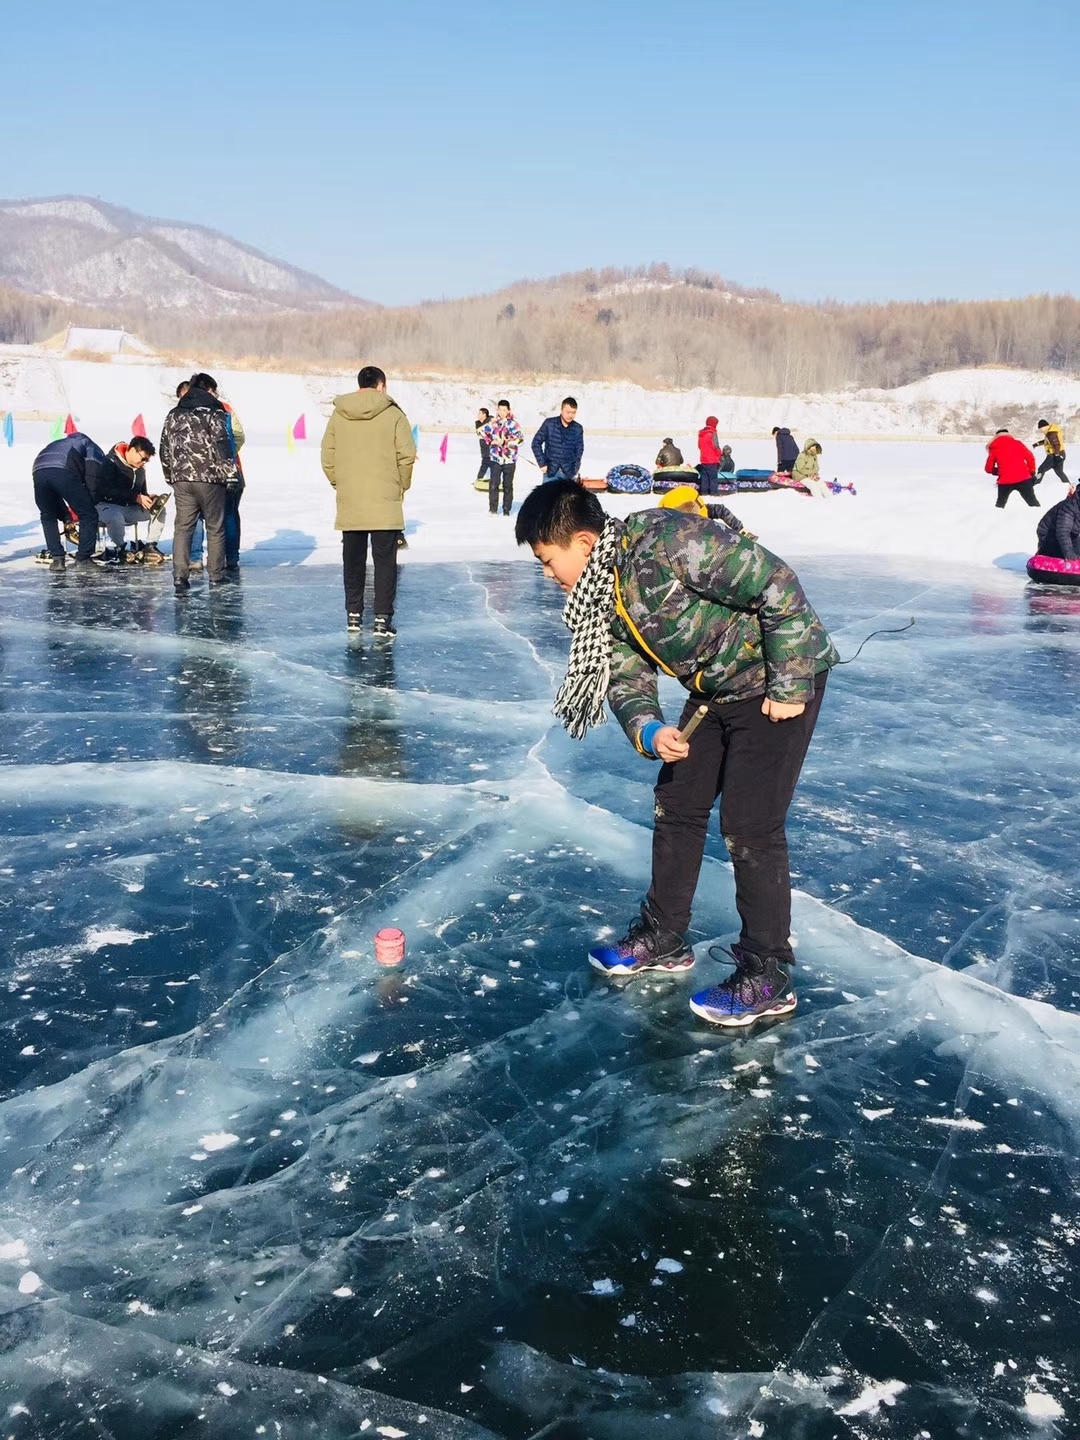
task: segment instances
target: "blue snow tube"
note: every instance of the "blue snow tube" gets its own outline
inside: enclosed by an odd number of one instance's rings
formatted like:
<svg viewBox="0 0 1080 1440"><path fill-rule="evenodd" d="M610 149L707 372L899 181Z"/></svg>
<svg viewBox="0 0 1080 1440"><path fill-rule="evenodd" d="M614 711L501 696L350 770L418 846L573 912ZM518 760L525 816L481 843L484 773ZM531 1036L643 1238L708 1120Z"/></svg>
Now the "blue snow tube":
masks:
<svg viewBox="0 0 1080 1440"><path fill-rule="evenodd" d="M652 488L652 473L643 466L629 463L616 465L609 470L606 477L608 488L611 492L637 494L651 493Z"/></svg>
<svg viewBox="0 0 1080 1440"><path fill-rule="evenodd" d="M736 480L767 480L773 475L774 471L765 469L750 469L745 468L736 470L735 475Z"/></svg>

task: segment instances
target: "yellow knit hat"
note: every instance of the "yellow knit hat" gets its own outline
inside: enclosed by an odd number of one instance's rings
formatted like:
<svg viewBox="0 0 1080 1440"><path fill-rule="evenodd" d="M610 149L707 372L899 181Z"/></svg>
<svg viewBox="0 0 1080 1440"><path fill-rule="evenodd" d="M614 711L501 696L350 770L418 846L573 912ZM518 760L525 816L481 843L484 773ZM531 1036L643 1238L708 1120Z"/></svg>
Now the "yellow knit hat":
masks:
<svg viewBox="0 0 1080 1440"><path fill-rule="evenodd" d="M700 499L698 490L690 485L682 485L674 488L665 494L659 503L661 508L683 510L692 507L694 512L705 519L709 515L706 506Z"/></svg>

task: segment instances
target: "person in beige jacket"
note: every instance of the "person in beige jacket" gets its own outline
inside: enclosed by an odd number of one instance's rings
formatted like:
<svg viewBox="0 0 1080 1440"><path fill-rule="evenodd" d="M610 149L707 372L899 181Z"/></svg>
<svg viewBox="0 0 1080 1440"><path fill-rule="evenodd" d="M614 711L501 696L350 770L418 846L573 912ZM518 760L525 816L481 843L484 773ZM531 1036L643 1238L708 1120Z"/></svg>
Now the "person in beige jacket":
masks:
<svg viewBox="0 0 1080 1440"><path fill-rule="evenodd" d="M344 581L348 632L357 633L361 628L369 535L374 563L374 635L391 641L396 633L392 625L397 579L397 545L404 527L403 498L410 485L416 452L408 420L402 410L386 392L386 376L380 368L368 365L358 372L358 390L335 398L334 409L322 441L320 462L337 498L335 528L342 532Z"/></svg>

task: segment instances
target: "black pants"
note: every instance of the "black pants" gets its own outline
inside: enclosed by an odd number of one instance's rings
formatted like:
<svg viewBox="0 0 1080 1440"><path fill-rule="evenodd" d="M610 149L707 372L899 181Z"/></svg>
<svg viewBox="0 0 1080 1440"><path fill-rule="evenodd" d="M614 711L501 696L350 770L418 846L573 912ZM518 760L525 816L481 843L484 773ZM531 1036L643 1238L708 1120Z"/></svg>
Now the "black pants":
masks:
<svg viewBox="0 0 1080 1440"><path fill-rule="evenodd" d="M400 530L378 530L374 531L342 531L344 582L347 614L363 615L369 534L374 564L374 613L378 616L393 616L397 579L397 544Z"/></svg>
<svg viewBox="0 0 1080 1440"><path fill-rule="evenodd" d="M481 439L479 443L481 458L481 462L476 479L481 480L485 478L485 474L490 472L490 443Z"/></svg>
<svg viewBox="0 0 1080 1440"><path fill-rule="evenodd" d="M191 541L199 518L203 518L206 534L206 562L208 578L215 583L223 580L225 569L225 531L226 485L184 481L174 484L175 512L173 542L173 582L189 579Z"/></svg>
<svg viewBox="0 0 1080 1440"><path fill-rule="evenodd" d="M997 493L996 508L1004 508L1010 496L1015 492L1020 494L1029 506L1036 508L1041 508L1034 491L1034 479L1007 485L998 484Z"/></svg>
<svg viewBox="0 0 1080 1440"><path fill-rule="evenodd" d="M702 462L697 467L700 482L699 486L701 495L714 495L718 493L717 489L719 468L718 463L708 463Z"/></svg>
<svg viewBox="0 0 1080 1440"><path fill-rule="evenodd" d="M1051 469L1055 472L1064 484L1071 484L1064 470L1065 452L1058 454L1046 454L1038 469L1036 477L1040 481Z"/></svg>
<svg viewBox="0 0 1080 1440"><path fill-rule="evenodd" d="M500 485L503 493L503 513L509 516L513 502L513 482L517 463L505 464L489 462L489 508L492 513L497 513Z"/></svg>
<svg viewBox="0 0 1080 1440"><path fill-rule="evenodd" d="M791 899L785 821L819 711L827 675L816 677L816 694L798 718L773 723L761 713L762 698L711 705L707 717L691 739L688 759L661 767L655 791L655 815L649 907L663 927L680 933L688 929L710 816L717 797L721 797L721 829L734 869L737 908L742 921L741 944L760 957L770 955L787 964L793 961L790 941ZM679 726L686 724L701 702L691 699L684 710Z"/></svg>
<svg viewBox="0 0 1080 1440"><path fill-rule="evenodd" d="M66 553L60 537L60 528L69 520L69 509L75 513L79 524L78 558L89 558L97 547L98 517L96 506L84 481L67 468L55 468L33 472L35 502L39 511L44 541L51 556L58 557Z"/></svg>

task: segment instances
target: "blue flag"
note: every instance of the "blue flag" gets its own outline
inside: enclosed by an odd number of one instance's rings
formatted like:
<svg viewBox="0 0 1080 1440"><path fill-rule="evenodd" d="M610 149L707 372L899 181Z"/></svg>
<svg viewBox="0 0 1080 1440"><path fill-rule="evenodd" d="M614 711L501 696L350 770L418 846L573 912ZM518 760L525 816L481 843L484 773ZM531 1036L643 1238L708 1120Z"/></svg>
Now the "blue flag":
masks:
<svg viewBox="0 0 1080 1440"><path fill-rule="evenodd" d="M414 425L411 429L411 431L414 447L418 449L419 439L419 429L418 425Z"/></svg>
<svg viewBox="0 0 1080 1440"><path fill-rule="evenodd" d="M12 412L8 411L5 415L3 430L4 440L9 448L13 446L14 442L14 424Z"/></svg>

